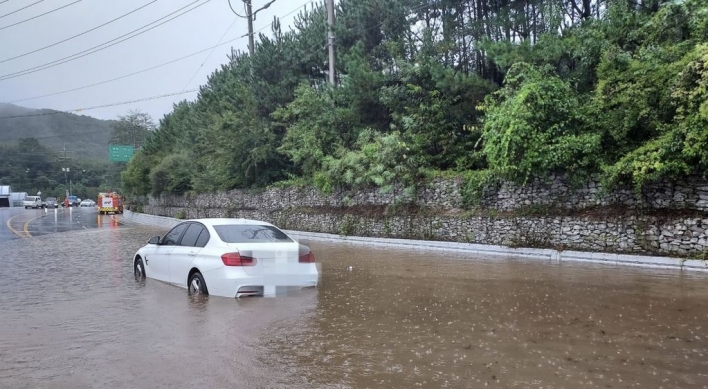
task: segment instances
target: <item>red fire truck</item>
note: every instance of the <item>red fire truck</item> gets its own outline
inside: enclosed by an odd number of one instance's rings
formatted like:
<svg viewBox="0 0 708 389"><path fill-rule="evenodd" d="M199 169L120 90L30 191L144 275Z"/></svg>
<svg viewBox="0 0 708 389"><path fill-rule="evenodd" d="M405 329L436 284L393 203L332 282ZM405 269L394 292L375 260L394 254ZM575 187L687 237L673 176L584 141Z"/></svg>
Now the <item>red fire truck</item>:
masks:
<svg viewBox="0 0 708 389"><path fill-rule="evenodd" d="M123 207L124 197L118 193L112 192L102 192L98 194L97 205L99 209L100 214L118 213L123 214Z"/></svg>

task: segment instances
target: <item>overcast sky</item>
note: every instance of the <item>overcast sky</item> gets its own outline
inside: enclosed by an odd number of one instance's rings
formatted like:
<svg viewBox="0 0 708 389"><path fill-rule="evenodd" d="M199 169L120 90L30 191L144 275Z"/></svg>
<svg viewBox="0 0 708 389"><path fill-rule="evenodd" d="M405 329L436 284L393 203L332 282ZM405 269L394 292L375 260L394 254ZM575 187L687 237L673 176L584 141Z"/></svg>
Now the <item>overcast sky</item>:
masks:
<svg viewBox="0 0 708 389"><path fill-rule="evenodd" d="M163 17L195 1L191 0L78 0L0 0L0 61L24 54L84 32L145 5L142 9L94 31L44 50L15 59L0 63L0 101L32 108L49 108L59 110L71 110L144 98L198 88L206 82L207 76L226 61L231 48L247 51L247 38L243 38L215 49L207 59L208 51L157 69L102 85L49 97L16 102L23 99L59 92L116 78L173 60L215 45L225 33L222 43L247 33L247 21L233 15L226 0L197 0L194 6L207 2L198 8L141 35L79 59L40 71L4 80L6 75L43 65L102 44ZM104 119L113 119L131 109L138 109L148 112L156 122L171 110L173 103L182 99L195 100L196 92L125 105L82 111L78 113ZM312 0L277 0L270 8L258 13L254 26L255 31L269 26L275 16L283 16L305 4L311 7ZM8 28L5 27L74 2L66 8ZM296 12L281 19L285 31L291 24ZM242 0L231 0L236 11L243 11ZM266 4L270 0L253 0L254 10ZM270 36L270 27L262 31ZM196 76L186 85L196 70Z"/></svg>

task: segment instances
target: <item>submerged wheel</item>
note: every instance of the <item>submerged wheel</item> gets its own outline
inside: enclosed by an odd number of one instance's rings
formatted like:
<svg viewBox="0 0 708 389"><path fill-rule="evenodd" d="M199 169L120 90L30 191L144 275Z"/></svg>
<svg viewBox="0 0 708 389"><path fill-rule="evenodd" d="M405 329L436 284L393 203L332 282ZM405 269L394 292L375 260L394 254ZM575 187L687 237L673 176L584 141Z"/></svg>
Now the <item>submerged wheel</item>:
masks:
<svg viewBox="0 0 708 389"><path fill-rule="evenodd" d="M145 280L146 276L144 264L142 258L138 258L134 265L134 275L136 279L136 280L140 281Z"/></svg>
<svg viewBox="0 0 708 389"><path fill-rule="evenodd" d="M198 272L194 272L190 277L188 283L188 290L190 294L208 295L208 290L205 282L202 275Z"/></svg>

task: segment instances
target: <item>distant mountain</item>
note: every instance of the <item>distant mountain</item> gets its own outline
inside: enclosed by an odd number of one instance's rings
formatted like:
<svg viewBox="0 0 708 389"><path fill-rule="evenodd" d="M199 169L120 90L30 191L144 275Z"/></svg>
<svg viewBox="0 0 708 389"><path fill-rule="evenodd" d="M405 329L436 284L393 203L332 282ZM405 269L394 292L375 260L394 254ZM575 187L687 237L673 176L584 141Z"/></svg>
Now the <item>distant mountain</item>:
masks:
<svg viewBox="0 0 708 389"><path fill-rule="evenodd" d="M63 156L64 145L67 151L67 157L83 159L97 159L108 160L108 147L112 132L111 125L114 121L101 120L92 117L45 109L31 109L10 104L0 103L0 143L14 143L21 138L34 137L51 150Z"/></svg>

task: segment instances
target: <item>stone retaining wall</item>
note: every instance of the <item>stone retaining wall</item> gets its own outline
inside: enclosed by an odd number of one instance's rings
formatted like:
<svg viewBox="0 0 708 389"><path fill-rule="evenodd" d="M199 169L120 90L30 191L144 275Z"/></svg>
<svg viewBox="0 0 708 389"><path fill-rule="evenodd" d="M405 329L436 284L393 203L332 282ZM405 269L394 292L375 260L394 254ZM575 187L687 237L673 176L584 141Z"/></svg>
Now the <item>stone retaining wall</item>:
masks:
<svg viewBox="0 0 708 389"><path fill-rule="evenodd" d="M700 180L649 187L640 195L624 188L605 195L598 183L591 182L579 187L572 187L561 177L552 177L547 180L538 180L525 186L502 183L486 191L478 207L471 210L462 210L463 180L438 179L414 195L398 189L384 194L375 189L354 191L348 190L326 195L313 188L273 188L260 192L241 190L192 196L170 196L144 201L143 211L155 215L190 218L211 217L239 217L269 221L285 229L359 236L437 240L520 247L536 247L638 254L667 255L702 258L708 250L708 183ZM523 208L536 207L533 216L524 215ZM412 208L400 205L415 204Z"/></svg>
<svg viewBox="0 0 708 389"><path fill-rule="evenodd" d="M308 244L312 241L320 241L362 245L369 247L378 247L410 249L429 251L435 255L443 255L448 252L456 252L481 257L489 258L493 256L498 257L530 258L535 259L557 261L573 261L658 268L708 272L708 265L705 261L693 260L683 260L667 257L632 255L592 252L530 248L512 248L504 246L441 241L363 237L300 231L284 230L292 237L303 243ZM133 222L169 228L179 223L181 220L127 211L122 217Z"/></svg>

